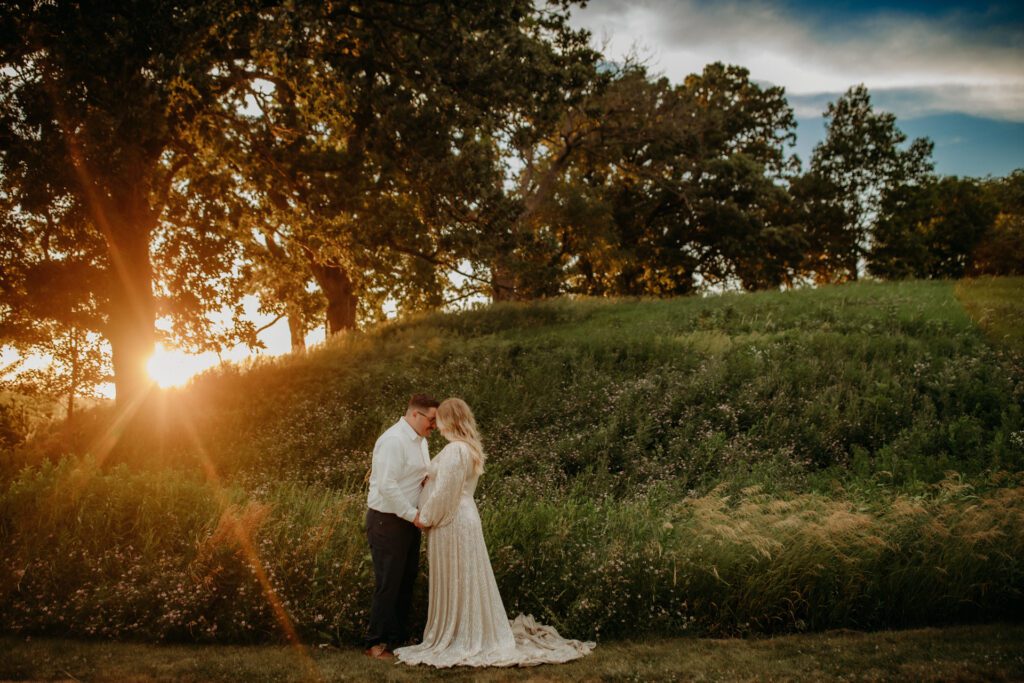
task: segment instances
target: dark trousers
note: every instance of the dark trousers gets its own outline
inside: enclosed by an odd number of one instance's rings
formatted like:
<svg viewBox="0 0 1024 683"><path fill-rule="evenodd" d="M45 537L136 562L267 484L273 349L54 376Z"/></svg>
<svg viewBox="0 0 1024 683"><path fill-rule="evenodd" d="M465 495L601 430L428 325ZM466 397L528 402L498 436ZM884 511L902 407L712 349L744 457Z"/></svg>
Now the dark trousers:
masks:
<svg viewBox="0 0 1024 683"><path fill-rule="evenodd" d="M367 536L370 547L375 577L375 590L373 595L369 626L365 642L367 647L380 643L396 646L403 644L408 638L407 627L414 585L418 570L421 533L413 524L393 514L368 509L366 517Z"/></svg>

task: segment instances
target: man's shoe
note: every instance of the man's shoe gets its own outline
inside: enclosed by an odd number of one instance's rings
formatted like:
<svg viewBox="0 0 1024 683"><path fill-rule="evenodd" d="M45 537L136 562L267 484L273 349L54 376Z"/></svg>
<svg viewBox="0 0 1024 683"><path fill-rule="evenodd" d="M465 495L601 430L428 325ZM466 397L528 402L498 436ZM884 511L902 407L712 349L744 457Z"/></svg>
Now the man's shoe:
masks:
<svg viewBox="0 0 1024 683"><path fill-rule="evenodd" d="M387 644L383 643L378 643L365 650L364 654L370 658L379 659L390 659L395 656L387 649Z"/></svg>

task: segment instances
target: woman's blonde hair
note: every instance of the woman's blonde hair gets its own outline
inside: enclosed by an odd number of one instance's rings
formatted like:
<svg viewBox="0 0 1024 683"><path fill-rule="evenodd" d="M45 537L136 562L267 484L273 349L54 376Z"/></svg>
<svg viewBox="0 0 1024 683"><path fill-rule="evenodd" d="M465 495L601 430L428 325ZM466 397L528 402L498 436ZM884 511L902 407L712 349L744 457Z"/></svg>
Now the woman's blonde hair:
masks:
<svg viewBox="0 0 1024 683"><path fill-rule="evenodd" d="M438 428L449 441L461 441L468 446L473 462L475 475L482 475L484 468L485 456L473 413L467 403L459 398L450 398L443 401L437 409L436 422Z"/></svg>

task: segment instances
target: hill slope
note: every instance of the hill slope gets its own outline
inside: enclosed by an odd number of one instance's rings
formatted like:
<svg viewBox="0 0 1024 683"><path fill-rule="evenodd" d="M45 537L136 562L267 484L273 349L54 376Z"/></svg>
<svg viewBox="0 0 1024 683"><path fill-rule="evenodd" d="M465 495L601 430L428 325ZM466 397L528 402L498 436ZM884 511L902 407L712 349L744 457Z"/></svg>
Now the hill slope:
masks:
<svg viewBox="0 0 1024 683"><path fill-rule="evenodd" d="M168 458L210 457L224 472L266 469L274 479L291 478L340 486L347 480L361 481L375 437L400 415L408 395L416 391L462 396L474 407L485 437L494 482L513 479L516 487L564 488L580 482L626 497L656 482L683 490L706 490L723 480L802 488L825 469L825 479L888 472L896 484L938 480L947 469L974 473L990 468L1019 469L1024 461L1021 372L1003 342L993 344L968 314L949 282L867 283L811 291L640 301L555 301L425 317L334 342L304 355L258 365L247 372L213 372L169 401L190 428L172 421L162 440L141 449L146 462L163 450ZM978 285L975 298L987 307L1023 298L1022 280L1003 281L985 304Z"/></svg>

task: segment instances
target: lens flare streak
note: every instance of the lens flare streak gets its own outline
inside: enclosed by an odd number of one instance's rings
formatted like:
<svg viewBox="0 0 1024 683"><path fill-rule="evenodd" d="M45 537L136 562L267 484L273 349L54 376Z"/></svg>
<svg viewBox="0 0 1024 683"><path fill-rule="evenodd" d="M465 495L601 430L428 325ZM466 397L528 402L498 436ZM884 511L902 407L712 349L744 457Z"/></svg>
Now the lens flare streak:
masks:
<svg viewBox="0 0 1024 683"><path fill-rule="evenodd" d="M259 555L254 541L246 529L236 517L229 517L229 521L236 540L259 583L262 591L273 612L278 623L287 640L298 656L305 670L308 680L319 681L325 680L316 664L301 641L297 631L280 598L270 581L267 572ZM209 484L218 501L221 510L228 510L232 504L225 492L218 473L195 428L188 420L184 419L182 423L199 456Z"/></svg>

